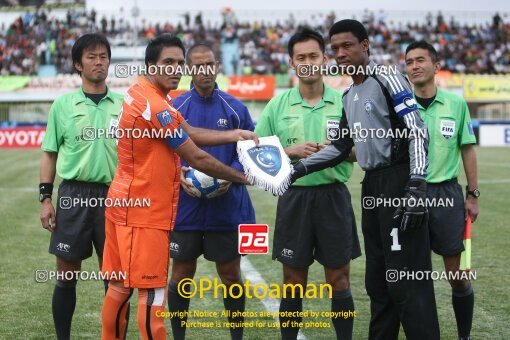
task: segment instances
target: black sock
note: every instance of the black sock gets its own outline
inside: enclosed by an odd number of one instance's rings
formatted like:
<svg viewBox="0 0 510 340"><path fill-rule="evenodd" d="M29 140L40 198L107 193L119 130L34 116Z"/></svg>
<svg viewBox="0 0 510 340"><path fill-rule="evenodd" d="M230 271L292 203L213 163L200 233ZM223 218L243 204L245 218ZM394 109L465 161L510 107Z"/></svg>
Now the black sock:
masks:
<svg viewBox="0 0 510 340"><path fill-rule="evenodd" d="M232 317L233 312L245 312L245 298L244 291L237 286L230 287L232 286L227 286L227 297L224 300L224 305L225 309L229 311L228 322L236 324L241 323L245 320L243 316ZM238 340L243 338L243 327L240 325L236 325L236 328L230 328L231 340ZM231 297L228 292L232 291L232 296L239 296L238 298ZM240 297L240 292L242 294Z"/></svg>
<svg viewBox="0 0 510 340"><path fill-rule="evenodd" d="M291 327L293 322L301 322L303 317L298 317L280 316L280 328L282 340L292 340L296 339L299 331L299 327ZM281 299L280 307L279 311L281 315L286 312L302 312L302 298L287 298L289 297ZM282 327L285 323L288 327Z"/></svg>
<svg viewBox="0 0 510 340"><path fill-rule="evenodd" d="M467 288L452 288L452 303L454 311L457 324L458 334L459 338L469 338L472 326L474 303L474 294L471 282Z"/></svg>
<svg viewBox="0 0 510 340"><path fill-rule="evenodd" d="M331 310L333 312L342 312L343 315L331 319L334 326L337 337L337 339L348 340L352 340L352 335L354 319L354 304L351 292L349 288L342 291L332 291Z"/></svg>
<svg viewBox="0 0 510 340"><path fill-rule="evenodd" d="M187 321L187 313L189 309L190 298L185 298L180 295L177 288L179 284L170 280L168 287L168 306L170 312L184 312L183 318L177 317L171 317L171 323L172 331L174 340L178 340L185 339L185 335L186 327L181 325L181 321Z"/></svg>
<svg viewBox="0 0 510 340"><path fill-rule="evenodd" d="M77 281L68 281L70 282L57 281L54 290L52 302L52 311L57 338L59 340L66 340L70 339L71 327L72 319L76 304L76 287Z"/></svg>
<svg viewBox="0 0 510 340"><path fill-rule="evenodd" d="M127 338L128 328L129 324L130 312L130 303L128 300L127 304L125 317L126 323L124 338L124 340Z"/></svg>

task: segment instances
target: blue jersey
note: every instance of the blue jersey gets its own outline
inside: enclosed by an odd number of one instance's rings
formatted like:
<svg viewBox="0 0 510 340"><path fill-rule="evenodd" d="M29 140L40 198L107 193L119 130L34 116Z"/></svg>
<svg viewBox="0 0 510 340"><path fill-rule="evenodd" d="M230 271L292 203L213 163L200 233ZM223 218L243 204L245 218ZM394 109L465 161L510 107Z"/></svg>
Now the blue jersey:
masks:
<svg viewBox="0 0 510 340"><path fill-rule="evenodd" d="M241 184L233 183L224 195L209 199L192 198L184 190L180 190L175 230L215 230L232 231L237 230L239 223L255 223L255 213L246 186ZM254 126L247 108L241 101L222 91L216 86L212 96L208 97L203 97L199 95L192 85L191 90L172 100L175 107L191 126L219 130L242 129L254 131ZM219 160L223 163L241 171L244 170L238 159L235 143L229 143L224 145L200 147L205 151ZM188 166L185 161L181 160L182 166Z"/></svg>

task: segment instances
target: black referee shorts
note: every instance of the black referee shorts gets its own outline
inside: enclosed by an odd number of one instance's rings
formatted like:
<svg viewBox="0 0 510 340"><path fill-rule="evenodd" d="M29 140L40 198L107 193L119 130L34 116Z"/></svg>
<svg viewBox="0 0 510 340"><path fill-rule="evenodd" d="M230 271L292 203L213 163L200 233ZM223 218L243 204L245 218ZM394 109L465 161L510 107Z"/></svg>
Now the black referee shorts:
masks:
<svg viewBox="0 0 510 340"><path fill-rule="evenodd" d="M67 261L80 261L92 256L94 246L98 257L102 257L105 239L105 213L104 200L107 196L108 190L108 186L104 184L84 182L71 180L64 180L60 185L58 191L58 200L56 206L56 228L51 234L49 252ZM73 204L76 198L85 203ZM103 199L103 204L100 203L99 199Z"/></svg>
<svg viewBox="0 0 510 340"><path fill-rule="evenodd" d="M205 259L209 261L220 263L230 262L240 257L238 249L238 231L213 231L209 230L203 231L202 230L178 231L174 230L170 232L170 255L173 260L182 261L189 261L196 260L199 256L203 254Z"/></svg>
<svg viewBox="0 0 510 340"><path fill-rule="evenodd" d="M361 252L351 200L350 194L344 183L335 183L333 184L309 187L301 186L293 186L278 200L272 258L277 260L284 264L295 267L309 267L316 260L325 267L334 268L340 268L351 260L360 256Z"/></svg>
<svg viewBox="0 0 510 340"><path fill-rule="evenodd" d="M431 246L433 251L439 255L446 256L451 256L460 254L464 249L463 241L465 225L464 198L462 190L456 178L451 180L435 184L431 183L427 183L427 196L430 200L434 199L439 203L434 206L429 207L429 222ZM453 203L453 207L449 205L449 202Z"/></svg>

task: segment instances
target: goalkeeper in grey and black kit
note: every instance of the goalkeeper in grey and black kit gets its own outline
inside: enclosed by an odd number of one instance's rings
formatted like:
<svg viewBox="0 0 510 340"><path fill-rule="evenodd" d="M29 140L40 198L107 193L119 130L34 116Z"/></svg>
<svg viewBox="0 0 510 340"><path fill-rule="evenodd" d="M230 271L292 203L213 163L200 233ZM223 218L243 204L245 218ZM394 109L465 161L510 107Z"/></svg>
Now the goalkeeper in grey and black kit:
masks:
<svg viewBox="0 0 510 340"><path fill-rule="evenodd" d="M363 72L353 75L354 84L343 94L343 113L339 128L339 138L321 151L301 160L294 166L293 181L300 177L338 164L348 156L352 147L356 147L357 162L366 173L362 185L362 198L364 205L362 213L362 229L365 243L366 265L365 286L371 301L371 318L369 332L369 339L397 340L401 322L407 339L439 339L439 328L432 280L399 279L400 272L431 271L431 257L428 224L428 213L426 207L415 204L401 205L397 208L387 204L403 198L402 203L410 198L425 199L428 137L425 124L421 119L409 83L399 72L391 73L391 67L387 73L380 69L374 73ZM369 45L367 32L360 22L353 20L342 20L333 25L329 33L333 54L338 64L343 66L354 65L357 69L374 70L377 65L369 60ZM375 128L388 134L384 138L377 138L369 132ZM378 198L384 198L387 205L373 206ZM399 138L397 131L404 131L406 138ZM360 133L362 129L369 133Z"/></svg>

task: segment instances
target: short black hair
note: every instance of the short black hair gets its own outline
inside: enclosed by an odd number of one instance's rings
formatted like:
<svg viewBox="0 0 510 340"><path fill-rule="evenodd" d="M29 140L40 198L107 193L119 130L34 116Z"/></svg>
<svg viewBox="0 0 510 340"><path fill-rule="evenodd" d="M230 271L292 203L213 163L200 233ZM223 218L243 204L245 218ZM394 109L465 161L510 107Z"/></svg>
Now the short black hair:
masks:
<svg viewBox="0 0 510 340"><path fill-rule="evenodd" d="M89 33L83 35L78 39L77 39L72 48L72 56L73 68L76 63L81 63L82 58L84 50L94 48L99 45L105 46L108 54L108 59L111 60L111 48L109 43L106 37L101 34L95 33ZM82 73L77 70L78 74Z"/></svg>
<svg viewBox="0 0 510 340"><path fill-rule="evenodd" d="M415 41L408 45L405 52L406 57L407 55L411 50L418 49L423 49L427 50L431 58L434 63L438 61L438 55L436 50L431 44L424 40L419 40L421 41Z"/></svg>
<svg viewBox="0 0 510 340"><path fill-rule="evenodd" d="M324 55L325 51L325 43L324 39L321 34L309 28L305 27L300 30L290 37L288 44L288 52L291 59L293 55L293 49L296 43L304 42L310 40L314 40L318 43L321 50Z"/></svg>
<svg viewBox="0 0 510 340"><path fill-rule="evenodd" d="M191 60L191 55L195 52L201 53L208 52L212 52L214 56L214 51L212 47L208 44L204 43L197 43L188 49L186 56L186 63L188 63L189 64ZM215 58L216 60L216 55Z"/></svg>
<svg viewBox="0 0 510 340"><path fill-rule="evenodd" d="M181 40L175 36L171 34L166 33L160 35L149 41L149 43L146 48L145 55L145 64L147 68L150 62L151 63L155 64L159 58L161 52L164 47L177 47L181 49L185 56L185 48Z"/></svg>
<svg viewBox="0 0 510 340"><path fill-rule="evenodd" d="M368 34L366 29L362 23L356 20L352 19L345 19L337 22L333 24L329 31L329 38L336 34L349 32L358 38L358 41L361 42L366 39L368 40Z"/></svg>
<svg viewBox="0 0 510 340"><path fill-rule="evenodd" d="M329 31L329 38L336 34L342 33L346 33L350 32L357 38L360 43L364 40L368 40L368 33L366 29L362 23L356 20L352 19L345 19L337 22L333 24ZM370 57L370 50L367 50L367 53Z"/></svg>

